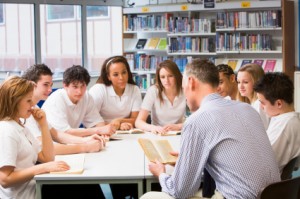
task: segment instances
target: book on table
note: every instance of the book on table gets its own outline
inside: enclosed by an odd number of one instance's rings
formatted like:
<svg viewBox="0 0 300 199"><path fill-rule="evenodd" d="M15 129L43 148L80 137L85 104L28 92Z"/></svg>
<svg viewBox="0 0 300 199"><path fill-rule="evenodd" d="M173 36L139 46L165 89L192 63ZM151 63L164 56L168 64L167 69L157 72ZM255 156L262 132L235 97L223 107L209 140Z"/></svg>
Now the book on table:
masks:
<svg viewBox="0 0 300 199"><path fill-rule="evenodd" d="M164 136L168 136L177 135L181 135L181 131L169 131L164 134L160 134L158 135Z"/></svg>
<svg viewBox="0 0 300 199"><path fill-rule="evenodd" d="M116 134L141 134L145 132L141 129L133 128L135 129L125 130L118 130L117 129Z"/></svg>
<svg viewBox="0 0 300 199"><path fill-rule="evenodd" d="M55 157L55 161L63 161L67 163L70 167L70 169L66 171L51 172L51 174L82 174L84 170L84 166L85 154L72 154L70 155L56 155Z"/></svg>
<svg viewBox="0 0 300 199"><path fill-rule="evenodd" d="M143 150L149 161L154 162L157 160L162 163L165 164L175 164L177 159L177 157L171 155L170 152L174 151L168 140L155 140L140 138L138 141Z"/></svg>

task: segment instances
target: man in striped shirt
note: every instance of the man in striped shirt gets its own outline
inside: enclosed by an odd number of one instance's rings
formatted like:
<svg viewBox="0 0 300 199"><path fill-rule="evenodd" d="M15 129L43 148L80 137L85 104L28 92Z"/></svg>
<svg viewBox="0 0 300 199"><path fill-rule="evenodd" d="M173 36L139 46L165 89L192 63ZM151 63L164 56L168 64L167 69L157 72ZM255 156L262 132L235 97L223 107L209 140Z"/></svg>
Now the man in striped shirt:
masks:
<svg viewBox="0 0 300 199"><path fill-rule="evenodd" d="M211 198L244 199L255 199L261 189L273 182L281 181L279 171L274 154L260 118L257 112L249 104L224 99L216 93L219 82L219 76L217 68L210 61L196 59L186 66L183 79L183 89L187 99L187 103L190 109L193 113L185 122L182 132L179 156L172 175L165 174L165 166L159 162L149 163L149 169L153 175L157 176L162 188L162 192L150 192L144 195L141 199L156 198L165 199L180 198L202 198L202 194L199 190L201 182L202 173L205 167L216 183L216 188L215 195Z"/></svg>

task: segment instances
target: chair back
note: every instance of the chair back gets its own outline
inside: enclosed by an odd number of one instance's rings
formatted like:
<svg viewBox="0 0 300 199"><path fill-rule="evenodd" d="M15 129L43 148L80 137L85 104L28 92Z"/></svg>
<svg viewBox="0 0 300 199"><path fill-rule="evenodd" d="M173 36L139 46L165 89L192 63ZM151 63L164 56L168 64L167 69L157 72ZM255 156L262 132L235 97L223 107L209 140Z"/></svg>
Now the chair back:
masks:
<svg viewBox="0 0 300 199"><path fill-rule="evenodd" d="M273 183L264 188L257 198L258 199L299 199L300 197L300 177L295 178Z"/></svg>
<svg viewBox="0 0 300 199"><path fill-rule="evenodd" d="M284 180L291 179L292 177L292 173L294 170L298 157L294 157L296 158L291 159L288 163L283 169L281 176L281 179Z"/></svg>

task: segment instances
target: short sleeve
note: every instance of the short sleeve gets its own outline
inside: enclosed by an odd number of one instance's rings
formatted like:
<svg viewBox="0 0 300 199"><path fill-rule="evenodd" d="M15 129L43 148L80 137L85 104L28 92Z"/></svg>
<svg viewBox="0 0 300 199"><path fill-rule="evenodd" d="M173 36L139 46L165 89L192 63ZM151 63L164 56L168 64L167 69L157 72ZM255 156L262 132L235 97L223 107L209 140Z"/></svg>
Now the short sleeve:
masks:
<svg viewBox="0 0 300 199"><path fill-rule="evenodd" d="M87 111L84 117L83 122L84 126L87 128L93 127L94 126L99 123L104 122L103 118L101 117L99 112L98 111L95 107L94 101L92 97L91 97L89 93L86 93L87 97L87 106L88 106L86 111Z"/></svg>
<svg viewBox="0 0 300 199"><path fill-rule="evenodd" d="M147 91L147 92L143 100L141 108L142 109L149 111L151 111L154 105L156 97L159 97L157 96L156 95L156 88L157 90L156 86L151 86Z"/></svg>
<svg viewBox="0 0 300 199"><path fill-rule="evenodd" d="M105 86L101 84L96 84L90 88L89 92L88 92L93 99L94 101L95 106L99 113L100 113L101 108L103 104L105 96Z"/></svg>
<svg viewBox="0 0 300 199"><path fill-rule="evenodd" d="M18 140L13 135L17 132L12 132L12 130L6 128L5 131L4 131L0 133L0 168L4 166L16 166L17 156ZM3 129L2 126L1 124L0 127L2 129Z"/></svg>
<svg viewBox="0 0 300 199"><path fill-rule="evenodd" d="M64 100L62 91L61 88L50 95L46 101L44 103L42 107L46 114L47 120L53 128L57 129L61 131L65 131L71 128L68 121L68 115L67 105Z"/></svg>
<svg viewBox="0 0 300 199"><path fill-rule="evenodd" d="M130 111L134 112L139 111L141 107L142 102L142 98L141 93L138 87L136 86L134 86L133 92L133 96L132 96L134 101L133 102L132 110Z"/></svg>

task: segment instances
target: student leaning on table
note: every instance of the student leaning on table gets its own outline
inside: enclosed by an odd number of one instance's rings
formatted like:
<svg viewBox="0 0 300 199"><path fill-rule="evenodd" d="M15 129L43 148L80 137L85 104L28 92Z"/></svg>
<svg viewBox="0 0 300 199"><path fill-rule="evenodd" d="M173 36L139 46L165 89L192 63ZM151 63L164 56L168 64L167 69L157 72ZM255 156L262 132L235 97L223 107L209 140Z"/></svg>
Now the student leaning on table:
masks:
<svg viewBox="0 0 300 199"><path fill-rule="evenodd" d="M296 113L294 109L293 96L294 98L294 88L293 83L288 76L283 73L268 73L254 85L254 89L257 93L257 95L263 109L266 113L271 118L269 126L267 130L267 134L271 143L273 149L281 172L292 158L299 157L300 153L300 118L299 113Z"/></svg>
<svg viewBox="0 0 300 199"><path fill-rule="evenodd" d="M177 65L173 61L169 60L165 60L158 65L156 71L156 84L150 87L147 91L142 103L141 109L135 123L136 127L149 131L161 134L163 134L171 130L181 130L184 117L186 109L186 101L181 87L182 83L182 75L179 70ZM151 124L146 123L147 117L151 111Z"/></svg>
<svg viewBox="0 0 300 199"><path fill-rule="evenodd" d="M264 75L264 71L261 66L257 65L259 64L249 63L251 64L246 64L241 67L238 71L237 75L238 89L239 91L237 96L237 100L251 104L252 107L259 113L264 125L265 129L267 129L269 124L270 119L262 109L259 100L257 99L257 95L253 88L254 84Z"/></svg>
<svg viewBox="0 0 300 199"><path fill-rule="evenodd" d="M54 162L54 153L53 144L44 112L40 109L36 108L32 109L32 100L31 100L34 87L34 83L18 77L11 77L4 81L0 87L0 130L1 128L0 137L0 198L33 199L35 198L35 182L33 179L34 175L56 171L64 171L69 169L69 166L63 162ZM20 120L22 118L26 120L31 114L38 123L41 129L42 135L42 147ZM36 165L37 161L41 162L42 164Z"/></svg>
<svg viewBox="0 0 300 199"><path fill-rule="evenodd" d="M188 106L193 113L187 119L182 130L179 154L173 173L169 175L165 173L165 166L157 161L149 164L149 169L153 175L157 176L162 188L162 192L150 192L141 197L142 199L157 198L163 199L180 198L203 198L200 190L201 178L204 167L216 182L216 188L215 195L211 198L244 199L252 199L256 198L260 190L269 184L275 182L280 181L279 170L269 141L265 132L263 124L256 111L248 104L226 99L217 94L217 89L219 82L219 76L217 68L210 61L196 59L187 65L184 73L183 82L183 89L186 96Z"/></svg>
<svg viewBox="0 0 300 199"><path fill-rule="evenodd" d="M74 135L83 137L95 134L104 135L109 135L114 134L115 130L114 126L110 124L106 125L95 107L94 102L92 98L86 90L87 86L90 81L90 76L88 72L84 67L78 65L74 65L66 70L63 75L63 88L59 89L52 93L44 103L42 107L47 115L48 121L52 127L60 131ZM82 123L87 128L79 128Z"/></svg>
<svg viewBox="0 0 300 199"><path fill-rule="evenodd" d="M100 114L106 123L109 123L113 125L118 129L124 130L128 130L134 127L134 124L140 108L142 101L141 93L138 87L136 86L131 73L129 65L127 61L124 57L120 56L114 56L105 60L102 66L101 74L97 81L95 85L90 88L89 93L93 98L97 109Z"/></svg>
<svg viewBox="0 0 300 199"><path fill-rule="evenodd" d="M99 151L105 147L105 140L100 136L95 134L90 136L84 137L75 136L58 131L54 128L49 125L50 132L53 140L55 141L54 146L55 154L71 154L78 153L95 152ZM35 82L37 84L34 88L32 100L33 106L37 107L37 103L41 100L46 100L52 91L52 84L53 86L52 77L52 73L50 69L44 64L38 64L29 67L22 76L22 78ZM34 119L31 115L26 121L25 126L31 131L33 135L41 141L41 132L37 122Z"/></svg>

